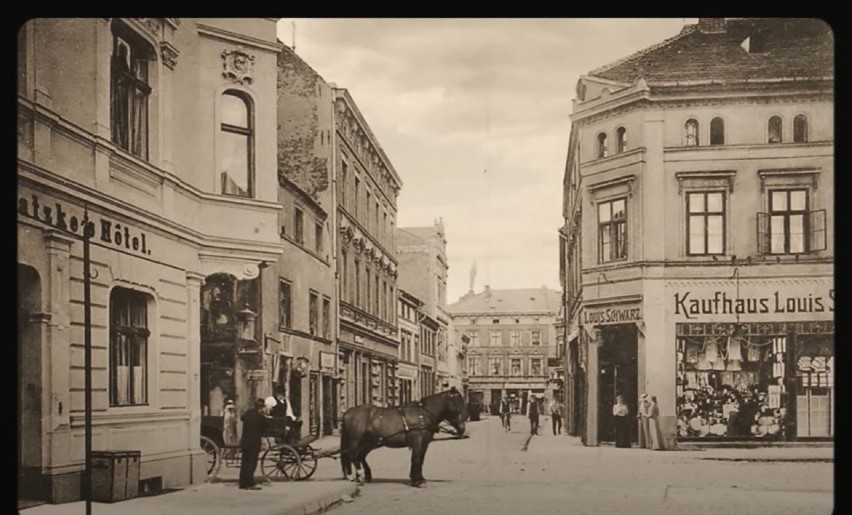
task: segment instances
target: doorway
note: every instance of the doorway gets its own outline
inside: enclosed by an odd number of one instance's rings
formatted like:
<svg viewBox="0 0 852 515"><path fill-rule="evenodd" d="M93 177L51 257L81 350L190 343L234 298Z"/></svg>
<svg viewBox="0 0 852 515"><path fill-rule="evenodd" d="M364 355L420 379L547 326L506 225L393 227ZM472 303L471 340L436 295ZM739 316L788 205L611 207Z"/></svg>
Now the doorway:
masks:
<svg viewBox="0 0 852 515"><path fill-rule="evenodd" d="M38 316L41 312L41 287L39 275L35 269L29 266L19 264L17 268L18 288L18 341L17 416L17 443L18 499L39 499L42 494L39 487L42 457L41 440L42 429L41 378L42 359L41 348L41 334Z"/></svg>
<svg viewBox="0 0 852 515"><path fill-rule="evenodd" d="M638 438L636 416L638 405L638 338L636 326L631 323L601 327L601 343L598 353L599 370L598 387L598 440L602 442L614 442L614 424L612 409L617 395L622 395L629 409L629 415L631 441L636 442Z"/></svg>
<svg viewBox="0 0 852 515"><path fill-rule="evenodd" d="M322 424L323 428L323 435L332 435L333 429L337 426L336 415L337 411L335 403L336 396L334 379L327 375L322 375L322 388L323 420Z"/></svg>

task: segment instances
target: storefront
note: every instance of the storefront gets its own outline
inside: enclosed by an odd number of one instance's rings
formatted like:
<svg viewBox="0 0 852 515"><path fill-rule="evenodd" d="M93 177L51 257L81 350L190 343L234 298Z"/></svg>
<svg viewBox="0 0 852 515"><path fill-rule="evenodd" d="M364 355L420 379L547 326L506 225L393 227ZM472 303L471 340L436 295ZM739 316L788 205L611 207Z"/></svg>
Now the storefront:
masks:
<svg viewBox="0 0 852 515"><path fill-rule="evenodd" d="M722 281L709 288L707 284L679 284L670 292L674 305L677 441L736 440L790 441L805 439L831 439L834 435L834 290L830 279L809 279L791 280L745 280L729 285Z"/></svg>

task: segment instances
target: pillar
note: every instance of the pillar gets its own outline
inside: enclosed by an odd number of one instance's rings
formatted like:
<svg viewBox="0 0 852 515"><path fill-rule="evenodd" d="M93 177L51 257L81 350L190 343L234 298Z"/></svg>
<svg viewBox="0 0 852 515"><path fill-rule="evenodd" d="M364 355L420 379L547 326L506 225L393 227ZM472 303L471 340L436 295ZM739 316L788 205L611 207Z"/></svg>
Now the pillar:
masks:
<svg viewBox="0 0 852 515"><path fill-rule="evenodd" d="M200 373L201 363L200 350L201 346L200 327L200 293L204 280L204 275L193 272L186 272L187 294L187 344L188 368L187 372L188 384L188 408L190 416L187 446L190 451L190 484L197 484L206 480L206 455L200 448L201 420Z"/></svg>

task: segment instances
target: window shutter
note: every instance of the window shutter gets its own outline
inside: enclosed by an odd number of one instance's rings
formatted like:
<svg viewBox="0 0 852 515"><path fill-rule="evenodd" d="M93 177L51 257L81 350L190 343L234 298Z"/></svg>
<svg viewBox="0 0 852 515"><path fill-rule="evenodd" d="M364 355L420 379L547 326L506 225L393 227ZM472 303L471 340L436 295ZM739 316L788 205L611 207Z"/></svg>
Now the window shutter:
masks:
<svg viewBox="0 0 852 515"><path fill-rule="evenodd" d="M810 245L809 250L812 252L826 250L826 215L825 210L818 210L809 212L809 229Z"/></svg>
<svg viewBox="0 0 852 515"><path fill-rule="evenodd" d="M769 218L768 213L757 212L757 232L758 254L768 254L770 250Z"/></svg>

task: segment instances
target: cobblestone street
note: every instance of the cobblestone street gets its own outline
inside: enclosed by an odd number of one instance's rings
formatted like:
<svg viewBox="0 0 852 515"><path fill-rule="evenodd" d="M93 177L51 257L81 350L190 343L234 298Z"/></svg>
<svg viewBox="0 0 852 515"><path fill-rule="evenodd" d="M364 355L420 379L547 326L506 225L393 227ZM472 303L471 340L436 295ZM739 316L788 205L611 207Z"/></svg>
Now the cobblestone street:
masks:
<svg viewBox="0 0 852 515"><path fill-rule="evenodd" d="M527 436L527 421L519 416L513 420L515 427L509 435L503 432L496 417L468 424L470 439L432 443L423 469L429 485L423 489L413 489L406 485L409 461L407 451L378 449L369 456L375 482L364 486L355 502L335 509L334 514L457 513L517 514L529 511L560 513L605 513L774 514L829 514L833 505L833 464L829 462L833 449L732 449L656 452L647 450L585 447L575 437L553 436L549 429L549 420L543 420L541 436L533 436L527 453L520 451ZM738 457L761 461L730 461ZM819 461L802 461L805 455Z"/></svg>

